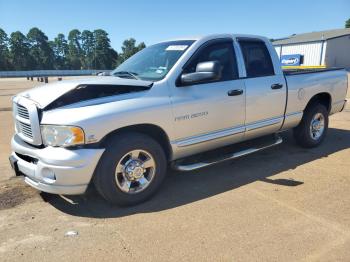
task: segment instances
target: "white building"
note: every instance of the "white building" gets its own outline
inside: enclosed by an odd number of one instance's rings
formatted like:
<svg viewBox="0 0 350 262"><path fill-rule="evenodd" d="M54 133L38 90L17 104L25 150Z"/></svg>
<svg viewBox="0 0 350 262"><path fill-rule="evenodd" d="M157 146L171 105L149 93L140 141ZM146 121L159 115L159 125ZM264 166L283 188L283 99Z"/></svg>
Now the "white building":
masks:
<svg viewBox="0 0 350 262"><path fill-rule="evenodd" d="M338 67L350 68L350 28L345 29L338 29L325 31L300 34L296 34L287 38L275 40L273 43L278 54L281 59L282 65L303 66L315 66Z"/></svg>

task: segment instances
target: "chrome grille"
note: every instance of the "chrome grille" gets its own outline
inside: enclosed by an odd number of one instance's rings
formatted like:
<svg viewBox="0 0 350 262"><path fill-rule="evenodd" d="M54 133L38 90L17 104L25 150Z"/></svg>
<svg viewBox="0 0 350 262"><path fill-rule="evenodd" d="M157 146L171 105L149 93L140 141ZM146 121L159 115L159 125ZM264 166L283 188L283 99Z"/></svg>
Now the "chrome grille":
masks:
<svg viewBox="0 0 350 262"><path fill-rule="evenodd" d="M41 139L40 126L38 112L36 104L32 101L23 97L17 96L13 100L13 114L15 122L16 132L21 139L31 144L36 145L41 145L42 141Z"/></svg>
<svg viewBox="0 0 350 262"><path fill-rule="evenodd" d="M29 114L28 109L21 105L17 104L16 103L17 109L17 114L21 117L25 119L29 119Z"/></svg>
<svg viewBox="0 0 350 262"><path fill-rule="evenodd" d="M18 131L22 133L24 135L32 139L33 137L32 129L31 128L30 124L27 124L20 121L17 121L18 125L18 129L19 129Z"/></svg>

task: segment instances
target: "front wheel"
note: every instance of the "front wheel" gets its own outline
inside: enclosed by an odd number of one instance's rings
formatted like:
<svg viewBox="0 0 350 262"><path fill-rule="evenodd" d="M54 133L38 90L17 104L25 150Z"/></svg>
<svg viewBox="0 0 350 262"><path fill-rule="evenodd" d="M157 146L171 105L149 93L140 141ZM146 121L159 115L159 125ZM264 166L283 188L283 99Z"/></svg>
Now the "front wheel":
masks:
<svg viewBox="0 0 350 262"><path fill-rule="evenodd" d="M328 128L328 112L325 106L321 104L315 104L307 109L305 112L301 122L294 130L294 136L297 143L303 147L310 148L315 147L321 144L326 135Z"/></svg>
<svg viewBox="0 0 350 262"><path fill-rule="evenodd" d="M133 205L144 201L153 195L160 186L166 174L167 161L162 147L153 139L143 134L137 133L129 133L115 136L108 141L108 145L96 169L94 177L94 183L97 190L106 200L114 204L123 205Z"/></svg>

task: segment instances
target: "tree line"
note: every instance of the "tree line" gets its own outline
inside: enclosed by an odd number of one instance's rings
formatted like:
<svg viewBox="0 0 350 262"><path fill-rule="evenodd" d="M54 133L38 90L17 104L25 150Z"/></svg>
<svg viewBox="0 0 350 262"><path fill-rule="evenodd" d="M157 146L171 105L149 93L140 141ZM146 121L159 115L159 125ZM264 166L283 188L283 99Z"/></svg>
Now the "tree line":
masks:
<svg viewBox="0 0 350 262"><path fill-rule="evenodd" d="M0 28L0 71L15 70L45 70L56 69L60 70L71 69L97 69L101 70L114 68L131 56L147 46L142 42L136 45L136 40L132 38L125 40L121 48L122 51L119 53L111 47L108 34L105 30L99 29L93 31L85 30L81 32L77 29L70 30L67 39L64 34L60 33L54 39L50 41L43 31L38 28L34 27L25 35L19 31L13 32L8 36L4 30Z"/></svg>

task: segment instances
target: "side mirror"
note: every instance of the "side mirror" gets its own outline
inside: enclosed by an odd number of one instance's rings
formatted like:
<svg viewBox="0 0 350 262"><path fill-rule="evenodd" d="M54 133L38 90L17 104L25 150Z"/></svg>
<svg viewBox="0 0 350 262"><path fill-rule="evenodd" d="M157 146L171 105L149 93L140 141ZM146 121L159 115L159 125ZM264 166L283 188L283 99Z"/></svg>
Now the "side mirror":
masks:
<svg viewBox="0 0 350 262"><path fill-rule="evenodd" d="M219 62L217 61L210 61L206 62L198 63L196 67L196 72L192 73L184 74L181 75L181 83L184 85L189 85L204 82L210 81L214 81L220 79L221 75L222 68Z"/></svg>

